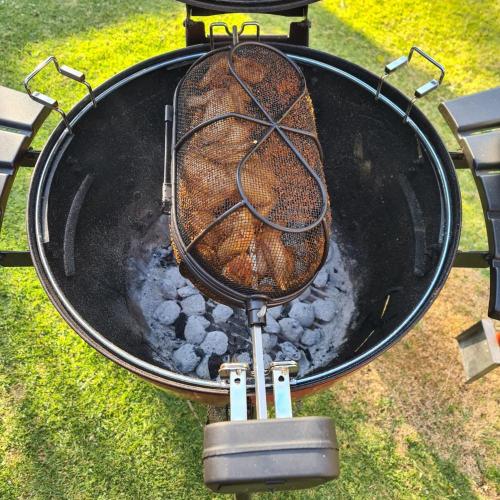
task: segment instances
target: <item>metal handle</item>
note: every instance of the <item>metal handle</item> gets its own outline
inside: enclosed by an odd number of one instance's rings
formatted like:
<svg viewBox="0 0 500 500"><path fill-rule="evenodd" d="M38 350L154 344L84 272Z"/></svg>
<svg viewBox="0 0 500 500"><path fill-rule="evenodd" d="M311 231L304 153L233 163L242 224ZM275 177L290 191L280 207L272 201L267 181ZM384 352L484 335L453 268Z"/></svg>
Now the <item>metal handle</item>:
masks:
<svg viewBox="0 0 500 500"><path fill-rule="evenodd" d="M417 46L413 46L410 50L408 56L403 56L387 64L384 69L384 73L381 75L376 92L375 99L379 98L383 84L386 78L404 66L408 65L410 62L415 51L440 70L440 75L438 80L432 79L414 90L414 95L407 108L403 121L407 121L412 108L416 100L425 96L439 87L444 79L445 74L445 70L443 66L428 54Z"/></svg>
<svg viewBox="0 0 500 500"><path fill-rule="evenodd" d="M71 134L72 130L65 112L59 107L58 101L46 95L36 91L32 91L30 87L30 82L38 73L52 62L59 73L64 76L84 85L87 89L91 100L94 107L96 107L96 103L93 91L89 83L86 81L84 73L65 65L60 65L55 56L49 56L49 57L36 66L36 67L24 80L24 86L29 96L35 101L59 113L61 116L66 127Z"/></svg>
<svg viewBox="0 0 500 500"><path fill-rule="evenodd" d="M240 37L244 32L246 27L247 27L251 26L256 28L256 35L257 41L260 41L260 24L254 21L248 21L242 23L238 32L238 37Z"/></svg>
<svg viewBox="0 0 500 500"><path fill-rule="evenodd" d="M233 45L237 44L240 36L244 33L246 27L252 26L256 28L256 35L257 41L260 41L260 26L257 22L253 21L248 21L242 23L239 28L235 25L230 29L227 23L223 22L215 22L210 24L209 31L210 35L209 37L211 49L212 51L215 47L215 41L214 28L219 27L223 27L225 31L228 36L232 37L232 41Z"/></svg>

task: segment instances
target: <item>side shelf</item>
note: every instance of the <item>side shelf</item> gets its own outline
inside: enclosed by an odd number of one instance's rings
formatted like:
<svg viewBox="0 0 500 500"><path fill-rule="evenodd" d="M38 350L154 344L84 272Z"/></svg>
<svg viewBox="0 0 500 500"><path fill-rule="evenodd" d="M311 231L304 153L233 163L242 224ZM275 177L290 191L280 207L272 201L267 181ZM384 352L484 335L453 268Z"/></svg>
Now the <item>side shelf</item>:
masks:
<svg viewBox="0 0 500 500"><path fill-rule="evenodd" d="M50 112L49 108L35 102L25 93L0 86L0 145L0 231L1 229L9 195L19 166L26 162L30 166L33 162L33 152L29 151L29 147L36 133ZM29 252L0 252L0 266L6 267L15 266L27 266L32 264ZM24 162L25 156L29 156L28 160Z"/></svg>
<svg viewBox="0 0 500 500"><path fill-rule="evenodd" d="M500 86L490 90L444 102L439 107L440 111L455 135L463 151L465 159L473 174L480 197L485 217L489 250L487 258L490 269L490 298L488 315L492 318L500 320Z"/></svg>

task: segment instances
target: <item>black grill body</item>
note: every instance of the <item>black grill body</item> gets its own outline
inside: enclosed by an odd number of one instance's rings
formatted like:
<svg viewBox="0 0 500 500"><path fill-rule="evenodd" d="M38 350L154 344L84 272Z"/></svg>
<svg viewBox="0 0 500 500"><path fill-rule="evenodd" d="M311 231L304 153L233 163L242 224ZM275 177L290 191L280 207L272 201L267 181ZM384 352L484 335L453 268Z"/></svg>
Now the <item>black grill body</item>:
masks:
<svg viewBox="0 0 500 500"><path fill-rule="evenodd" d="M334 363L319 372L294 382L292 389L297 397L331 383L337 378L371 360L407 332L432 303L453 264L460 231L460 198L452 162L438 134L416 107L411 114L413 126L403 123L402 116L409 100L387 83L382 101L373 99L378 77L352 63L305 47L279 45L303 70L315 108L319 137L325 156L325 173L329 195L336 200L332 213L337 237L350 255L358 289L358 322L351 327ZM62 124L54 131L39 159L33 178L29 201L28 223L31 251L37 271L54 304L81 336L105 355L146 379L194 398L212 401L227 398L227 389L217 383L173 373L156 363L142 338L141 329L124 296L129 247L142 237L162 209L158 181L162 179L164 104L172 101L176 86L194 60L210 49L206 46L197 46L170 53L144 62L112 78L95 91L99 106L94 109L86 98L69 113L75 134L69 135ZM74 245L75 275L65 276L63 253L66 221L77 192L88 175L94 176L85 204L81 208ZM380 318L388 292L392 300L382 322ZM360 349L359 338L368 338ZM165 232L157 237L169 238Z"/></svg>

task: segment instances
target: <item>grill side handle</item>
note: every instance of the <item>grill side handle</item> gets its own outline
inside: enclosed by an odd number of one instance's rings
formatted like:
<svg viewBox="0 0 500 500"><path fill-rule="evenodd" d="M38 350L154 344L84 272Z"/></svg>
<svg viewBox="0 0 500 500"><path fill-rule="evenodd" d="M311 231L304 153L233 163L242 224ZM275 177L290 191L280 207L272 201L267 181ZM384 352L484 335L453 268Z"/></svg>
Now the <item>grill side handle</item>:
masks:
<svg viewBox="0 0 500 500"><path fill-rule="evenodd" d="M458 252L455 262L455 267L485 268L490 267L490 294L488 314L493 319L500 320L500 129L500 86L493 89L448 101L440 104L439 109L458 141L463 151L463 155L455 155L459 161L457 168L462 168L461 163L465 162L471 171L477 187L483 209L488 239L488 250L480 252Z"/></svg>
<svg viewBox="0 0 500 500"><path fill-rule="evenodd" d="M30 149L30 145L39 128L48 115L50 111L39 103L34 102L28 95L15 90L0 86L0 140L0 232L2 225L9 196L12 187L18 170L20 166L31 167L35 165L39 152ZM32 265L30 253L26 251L0 251L0 267L23 267Z"/></svg>

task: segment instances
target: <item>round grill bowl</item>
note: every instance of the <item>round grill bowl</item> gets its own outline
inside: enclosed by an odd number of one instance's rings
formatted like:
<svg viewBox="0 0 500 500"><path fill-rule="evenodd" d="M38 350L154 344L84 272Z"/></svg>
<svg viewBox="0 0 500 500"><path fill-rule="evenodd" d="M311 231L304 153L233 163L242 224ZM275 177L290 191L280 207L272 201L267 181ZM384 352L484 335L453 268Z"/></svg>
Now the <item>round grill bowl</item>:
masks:
<svg viewBox="0 0 500 500"><path fill-rule="evenodd" d="M337 378L366 363L401 338L426 311L445 282L457 248L460 225L460 204L458 186L451 161L439 136L416 107L408 123L402 123L408 100L389 84L384 85L382 97L377 101L373 98L378 78L364 69L336 57L302 47L279 45L279 49L291 56L304 72L315 109L318 129L325 158L325 172L332 205L333 231L342 249L349 257L352 286L356 287L356 320L348 327L337 357L327 367L292 382L293 394L298 397L327 386ZM143 336L143 328L126 296L127 261L131 250L160 215L163 160L164 106L172 102L174 90L188 66L208 48L198 45L150 59L115 76L96 90L98 104L95 110L85 98L69 114L75 134L70 135L61 123L50 137L35 168L29 198L28 223L30 246L35 266L48 295L63 317L85 340L104 355L147 380L191 398L213 403L224 402L228 390L223 384L175 373L156 361ZM379 315L389 292L391 299L382 321ZM73 261L74 273L67 273Z"/></svg>

